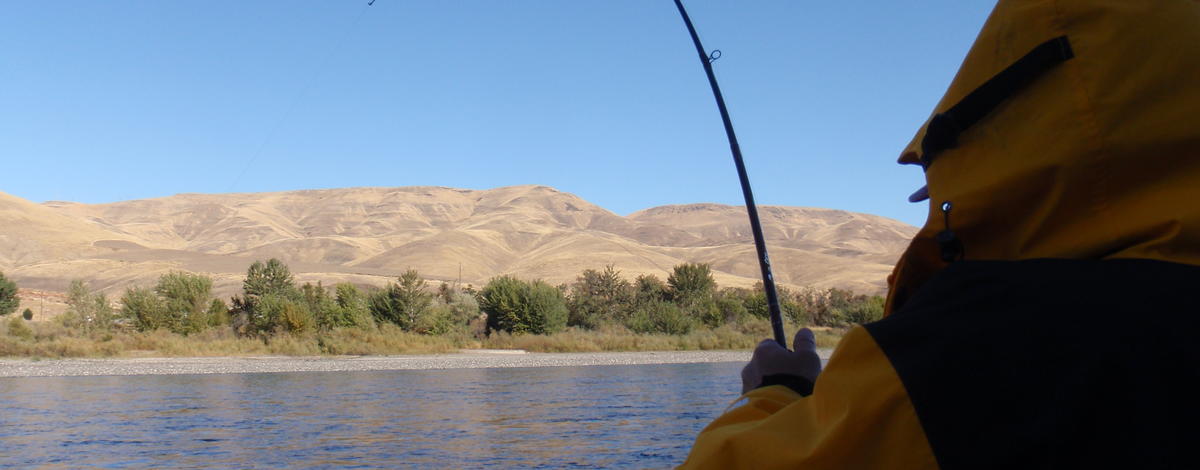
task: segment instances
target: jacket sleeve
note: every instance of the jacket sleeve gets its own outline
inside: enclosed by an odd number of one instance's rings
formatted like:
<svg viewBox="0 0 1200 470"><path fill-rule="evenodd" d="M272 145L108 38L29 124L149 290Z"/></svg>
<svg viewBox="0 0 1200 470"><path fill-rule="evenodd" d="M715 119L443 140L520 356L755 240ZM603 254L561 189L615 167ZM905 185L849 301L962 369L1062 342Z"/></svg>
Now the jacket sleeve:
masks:
<svg viewBox="0 0 1200 470"><path fill-rule="evenodd" d="M856 326L844 337L816 382L812 395L803 397L785 386L768 386L751 391L744 396L746 403L726 412L711 423L700 433L686 461L680 468L754 468L758 469L777 468L827 469L878 468L934 469L937 465L914 409L891 363L865 329Z"/></svg>

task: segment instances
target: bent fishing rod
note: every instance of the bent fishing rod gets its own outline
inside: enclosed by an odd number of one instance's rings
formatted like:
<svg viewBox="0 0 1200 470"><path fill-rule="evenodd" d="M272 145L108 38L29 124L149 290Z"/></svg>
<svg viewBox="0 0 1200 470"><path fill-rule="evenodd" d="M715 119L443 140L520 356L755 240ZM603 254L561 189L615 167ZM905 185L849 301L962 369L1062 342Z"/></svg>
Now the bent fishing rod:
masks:
<svg viewBox="0 0 1200 470"><path fill-rule="evenodd" d="M778 297L760 220L743 159L730 117L711 64L721 56L719 49L707 54L681 0L673 0L689 32L706 74L723 121L724 127L738 174L752 231L764 286L774 338L776 342L786 349L787 345Z"/></svg>

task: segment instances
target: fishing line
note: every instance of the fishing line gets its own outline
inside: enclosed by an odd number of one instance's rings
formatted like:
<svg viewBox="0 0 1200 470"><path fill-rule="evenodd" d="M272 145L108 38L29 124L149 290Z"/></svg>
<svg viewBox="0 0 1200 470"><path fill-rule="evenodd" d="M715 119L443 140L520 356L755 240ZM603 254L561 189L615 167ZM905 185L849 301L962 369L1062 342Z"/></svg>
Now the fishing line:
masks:
<svg viewBox="0 0 1200 470"><path fill-rule="evenodd" d="M290 102L284 112L280 117L263 137L256 149L246 161L241 170L231 181L225 192L231 192L258 159L269 143L295 111L300 101L306 97L336 52L342 49L342 46L364 16L368 8L373 4L374 0L369 3L365 3L351 24L317 64L312 73L308 75L301 88Z"/></svg>
<svg viewBox="0 0 1200 470"><path fill-rule="evenodd" d="M711 64L722 56L721 50L714 50L707 54L681 0L674 1L689 32L707 76L720 113L738 174L750 222L761 272L775 341L786 349L787 345L777 293L758 213L738 142L721 92Z"/></svg>

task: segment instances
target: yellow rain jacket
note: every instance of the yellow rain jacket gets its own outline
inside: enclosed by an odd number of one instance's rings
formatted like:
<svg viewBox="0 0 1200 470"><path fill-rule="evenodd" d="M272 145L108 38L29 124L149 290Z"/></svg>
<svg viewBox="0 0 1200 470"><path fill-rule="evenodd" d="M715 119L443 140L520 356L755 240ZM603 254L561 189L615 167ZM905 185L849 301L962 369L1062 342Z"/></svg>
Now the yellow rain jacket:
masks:
<svg viewBox="0 0 1200 470"><path fill-rule="evenodd" d="M683 468L925 469L934 468L1200 468L1200 299L1192 297L1200 287L1200 0L1000 0L945 95L899 160L925 167L930 199L929 218L891 274L886 318L848 332L807 397L780 384L747 392L746 403L723 414L701 432Z"/></svg>

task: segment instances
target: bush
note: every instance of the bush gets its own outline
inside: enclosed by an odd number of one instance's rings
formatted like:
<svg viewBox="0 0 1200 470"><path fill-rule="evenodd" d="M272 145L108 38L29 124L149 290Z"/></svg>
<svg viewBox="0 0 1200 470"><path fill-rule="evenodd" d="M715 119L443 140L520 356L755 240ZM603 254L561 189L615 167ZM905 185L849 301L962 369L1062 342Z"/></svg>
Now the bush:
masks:
<svg viewBox="0 0 1200 470"><path fill-rule="evenodd" d="M825 291L807 291L799 297L804 306L806 311L810 312L813 324L820 326L839 327L876 321L882 318L883 312L884 298L879 296L857 295L850 291L836 288L832 288Z"/></svg>
<svg viewBox="0 0 1200 470"><path fill-rule="evenodd" d="M565 301L560 290L542 281L528 283L510 276L494 277L480 292L478 298L479 307L487 316L487 323L489 331L503 331L513 333L545 334L560 331L565 327L568 313Z"/></svg>
<svg viewBox="0 0 1200 470"><path fill-rule="evenodd" d="M415 270L408 270L398 279L399 283L391 283L383 290L377 292L371 296L369 302L370 310L377 320L393 323L405 330L412 331L417 327L418 323L427 321L422 317L427 316L432 305L433 294L426 290L427 284Z"/></svg>
<svg viewBox="0 0 1200 470"><path fill-rule="evenodd" d="M211 322L209 314L212 304L212 280L206 276L183 272L171 272L160 276L154 290L161 300L165 313L170 319L167 323L172 331L185 335L201 331L209 326Z"/></svg>
<svg viewBox="0 0 1200 470"><path fill-rule="evenodd" d="M23 318L27 321L33 320L32 319L34 315L32 310L28 308L26 308L23 312Z"/></svg>
<svg viewBox="0 0 1200 470"><path fill-rule="evenodd" d="M420 333L434 335L460 334L465 335L469 333L471 322L479 318L480 312L477 301L473 296L454 288L446 286L440 290L437 301L419 321L413 331Z"/></svg>
<svg viewBox="0 0 1200 470"><path fill-rule="evenodd" d="M102 293L92 293L86 283L81 280L72 280L68 292L68 310L60 317L60 321L64 326L81 330L87 333L110 330L114 324L114 317L113 310L106 296Z"/></svg>
<svg viewBox="0 0 1200 470"><path fill-rule="evenodd" d="M137 287L127 288L120 301L122 316L129 320L138 331L150 331L158 329L176 330L176 319L168 313L165 305L155 292L147 288Z"/></svg>
<svg viewBox="0 0 1200 470"><path fill-rule="evenodd" d="M209 322L209 326L214 327L225 326L230 324L230 317L229 308L222 299L213 298L210 303L207 312L207 317Z"/></svg>
<svg viewBox="0 0 1200 470"><path fill-rule="evenodd" d="M316 321L312 314L302 303L290 298L275 294L269 294L259 299L256 308L255 329L261 332L284 333L303 333L316 329Z"/></svg>
<svg viewBox="0 0 1200 470"><path fill-rule="evenodd" d="M673 335L682 335L691 332L695 325L695 321L683 313L678 306L672 303L659 301L646 304L638 307L627 323L627 327L634 332L643 333L657 333Z"/></svg>
<svg viewBox="0 0 1200 470"><path fill-rule="evenodd" d="M737 296L741 299L748 314L758 318L769 318L769 309L763 284L759 281L751 290L737 289ZM787 288L777 286L777 295L782 315L793 322L800 324L809 324L811 320L801 303L797 302L797 296Z"/></svg>
<svg viewBox="0 0 1200 470"><path fill-rule="evenodd" d="M0 316L7 315L17 310L19 307L20 300L18 296L18 289L16 284L7 278L0 271Z"/></svg>
<svg viewBox="0 0 1200 470"><path fill-rule="evenodd" d="M34 336L33 332L20 317L12 317L9 321L7 326L9 335L28 341L33 340Z"/></svg>
<svg viewBox="0 0 1200 470"><path fill-rule="evenodd" d="M669 300L669 286L659 278L653 275L641 275L636 278L634 285L634 304L639 305Z"/></svg>
<svg viewBox="0 0 1200 470"><path fill-rule="evenodd" d="M338 327L349 327L366 328L373 327L375 323L368 307L367 296L353 284L345 283L340 283L335 286L335 301L338 307L338 312L332 323Z"/></svg>
<svg viewBox="0 0 1200 470"><path fill-rule="evenodd" d="M304 304L303 295L295 285L293 277L288 267L277 259L272 258L265 263L256 260L248 269L247 276L243 282L243 294L232 299L231 318L230 322L236 332L244 335L272 333L278 331L296 331L292 328L315 328L315 320Z"/></svg>
<svg viewBox="0 0 1200 470"><path fill-rule="evenodd" d="M629 282L620 277L619 271L609 264L603 272L591 269L585 270L570 287L568 325L594 329L603 323L623 321L628 314L634 295L633 289Z"/></svg>
<svg viewBox="0 0 1200 470"><path fill-rule="evenodd" d="M861 324L868 323L880 320L883 316L885 299L880 296L865 297L866 298L856 298L854 303L846 307L842 312L842 319L845 323L854 324Z"/></svg>
<svg viewBox="0 0 1200 470"><path fill-rule="evenodd" d="M561 290L542 281L538 280L530 283L526 294L527 310L527 315L532 321L531 333L540 334L549 334L561 331L566 327L568 312L564 298Z"/></svg>
<svg viewBox="0 0 1200 470"><path fill-rule="evenodd" d="M683 263L674 267L667 281L671 298L678 302L704 298L711 298L716 288L716 282L712 275L710 266L706 264Z"/></svg>
<svg viewBox="0 0 1200 470"><path fill-rule="evenodd" d="M206 276L183 272L171 272L161 276L153 290L141 287L128 287L120 299L121 309L121 316L139 331L150 331L164 329L183 335L194 334L213 326L229 324L229 313L225 303L212 297L212 280Z"/></svg>

